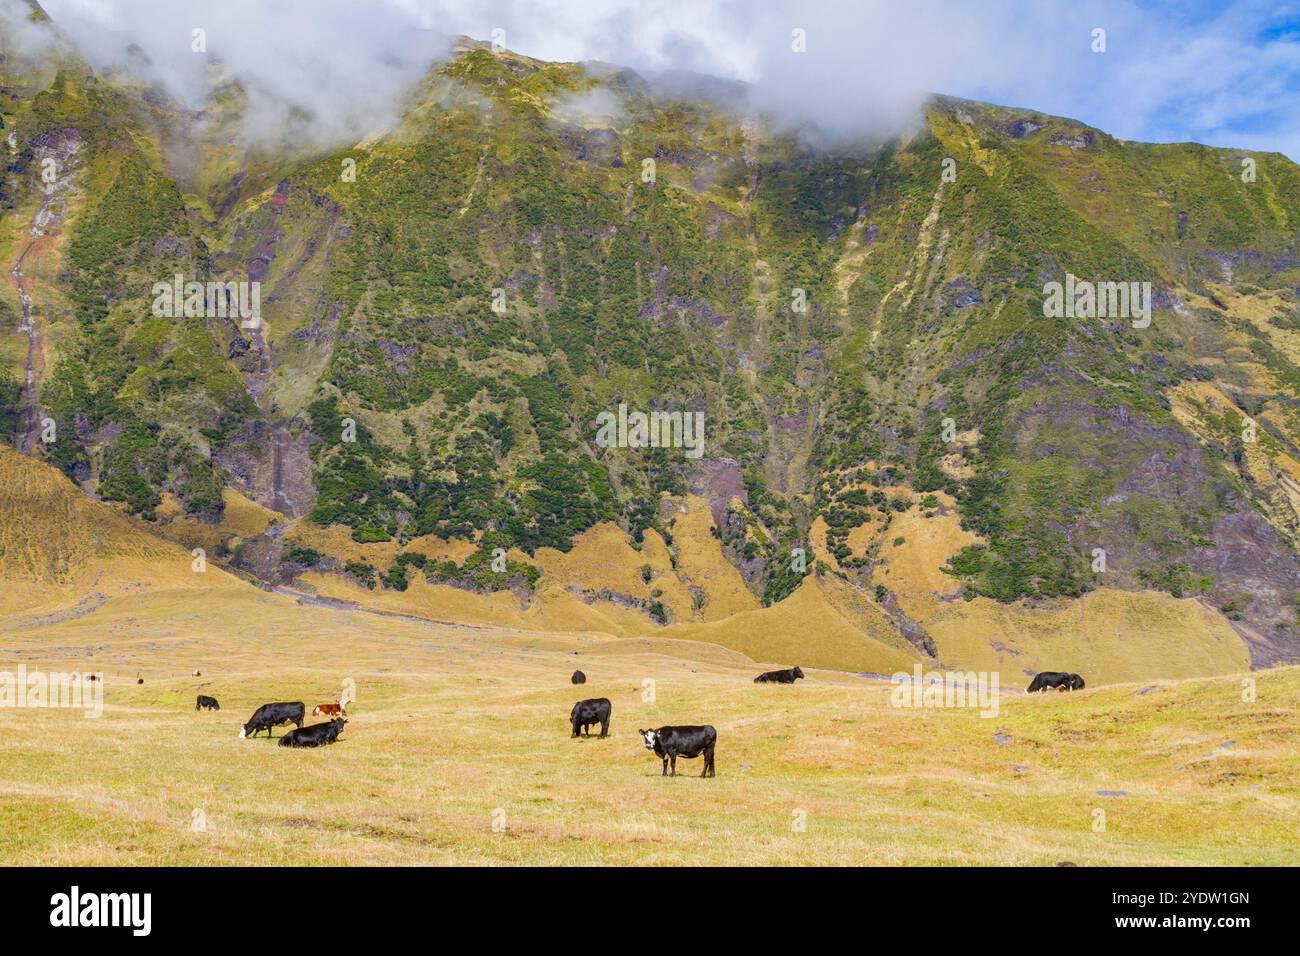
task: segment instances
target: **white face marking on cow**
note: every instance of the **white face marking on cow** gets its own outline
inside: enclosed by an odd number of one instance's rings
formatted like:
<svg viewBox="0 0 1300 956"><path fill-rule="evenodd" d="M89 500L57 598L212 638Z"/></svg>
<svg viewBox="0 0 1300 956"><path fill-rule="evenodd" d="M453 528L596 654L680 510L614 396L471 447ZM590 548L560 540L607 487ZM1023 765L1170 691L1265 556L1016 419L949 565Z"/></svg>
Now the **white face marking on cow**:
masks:
<svg viewBox="0 0 1300 956"><path fill-rule="evenodd" d="M239 739L245 739L246 735L246 728L242 727L239 734Z"/></svg>

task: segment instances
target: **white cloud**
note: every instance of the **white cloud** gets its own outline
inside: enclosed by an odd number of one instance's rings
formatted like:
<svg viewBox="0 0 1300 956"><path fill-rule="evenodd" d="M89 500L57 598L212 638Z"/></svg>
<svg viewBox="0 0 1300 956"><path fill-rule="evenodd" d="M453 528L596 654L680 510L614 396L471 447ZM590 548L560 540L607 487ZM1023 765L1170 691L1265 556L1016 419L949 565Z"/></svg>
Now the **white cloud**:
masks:
<svg viewBox="0 0 1300 956"><path fill-rule="evenodd" d="M1179 4L1153 0L988 0L978 3L946 0L560 0L218 0L43 0L47 9L99 63L113 58L130 38L147 52L170 87L193 99L205 88L202 64L189 50L190 28L206 27L210 50L248 81L268 116L291 101L311 109L327 132L351 131L383 114L399 91L442 51L436 36L464 34L485 40L500 28L510 49L544 59L605 61L645 71L684 70L752 83L754 103L793 123L812 123L841 137L894 132L908 123L926 94L937 91L1074 116L1124 138L1199 141L1295 151L1300 137L1300 40L1264 33L1281 12L1249 0L1232 2L1195 24ZM1096 26L1107 30L1107 52L1091 52L1091 32ZM806 31L807 53L791 50L791 30Z"/></svg>

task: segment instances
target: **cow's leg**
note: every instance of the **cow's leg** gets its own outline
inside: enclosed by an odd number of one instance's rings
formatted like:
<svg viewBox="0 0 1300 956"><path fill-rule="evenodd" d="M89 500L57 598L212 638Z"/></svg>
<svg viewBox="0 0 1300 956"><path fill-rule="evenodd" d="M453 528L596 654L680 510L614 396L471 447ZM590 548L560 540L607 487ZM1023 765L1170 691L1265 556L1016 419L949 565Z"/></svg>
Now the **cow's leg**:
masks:
<svg viewBox="0 0 1300 956"><path fill-rule="evenodd" d="M579 735L579 724L575 719L572 723L572 729L571 738L577 738Z"/></svg>
<svg viewBox="0 0 1300 956"><path fill-rule="evenodd" d="M606 738L608 735L608 731L609 721L607 720L602 722L601 729L600 738Z"/></svg>
<svg viewBox="0 0 1300 956"><path fill-rule="evenodd" d="M709 748L705 752L704 770L701 776L714 775L713 768L714 752L713 748Z"/></svg>
<svg viewBox="0 0 1300 956"><path fill-rule="evenodd" d="M672 773L670 774L675 777L676 775L676 771L675 767L677 755L674 752L671 756Z"/></svg>
<svg viewBox="0 0 1300 956"><path fill-rule="evenodd" d="M666 776L668 775L668 764L669 762L667 756L663 760L663 769L661 775Z"/></svg>

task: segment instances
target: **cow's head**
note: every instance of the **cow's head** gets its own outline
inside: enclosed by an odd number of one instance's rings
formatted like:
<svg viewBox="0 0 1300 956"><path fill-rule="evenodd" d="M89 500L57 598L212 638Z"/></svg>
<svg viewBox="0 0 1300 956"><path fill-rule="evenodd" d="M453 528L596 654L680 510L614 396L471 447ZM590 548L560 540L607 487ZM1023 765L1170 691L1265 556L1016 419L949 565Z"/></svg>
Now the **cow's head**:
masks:
<svg viewBox="0 0 1300 956"><path fill-rule="evenodd" d="M239 735L239 739L245 739L247 735L248 725L242 725Z"/></svg>
<svg viewBox="0 0 1300 956"><path fill-rule="evenodd" d="M796 679L803 679L805 676L799 666L795 666L793 669L793 677Z"/></svg>
<svg viewBox="0 0 1300 956"><path fill-rule="evenodd" d="M647 749L654 750L657 742L658 731L654 729L644 730L638 730L639 734L643 737L645 745Z"/></svg>
<svg viewBox="0 0 1300 956"><path fill-rule="evenodd" d="M1085 683L1079 674L1071 674L1069 680L1071 688L1075 690L1082 689L1085 687Z"/></svg>

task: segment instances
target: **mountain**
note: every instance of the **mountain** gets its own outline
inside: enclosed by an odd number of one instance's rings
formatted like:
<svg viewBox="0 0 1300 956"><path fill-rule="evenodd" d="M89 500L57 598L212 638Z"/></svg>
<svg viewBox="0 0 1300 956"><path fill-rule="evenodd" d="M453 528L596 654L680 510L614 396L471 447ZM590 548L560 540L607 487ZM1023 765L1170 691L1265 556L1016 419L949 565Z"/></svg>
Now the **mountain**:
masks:
<svg viewBox="0 0 1300 956"><path fill-rule="evenodd" d="M98 74L45 22L48 45L0 50L0 123L10 151L1 188L0 417L15 448L44 461L142 528L275 585L427 616L634 634L654 629L825 666L890 669L914 660L1026 670L1066 660L1116 678L1207 673L1300 660L1296 599L1300 592L1300 169L1279 154L1126 142L1071 120L936 95L905 138L836 147L746 113L735 89L682 76L654 79L603 64L548 63L463 40L401 101L398 120L353 144L313 147L304 128L252 139L247 91L215 67L210 101L196 112L125 73ZM703 449L605 447L598 421L620 410L704 415ZM260 283L260 317L158 314L156 285L182 281ZM1049 283L1136 283L1130 314L1091 317L1052 307Z"/></svg>

